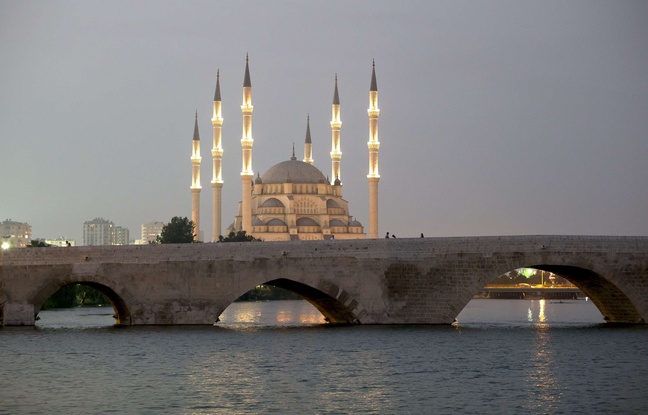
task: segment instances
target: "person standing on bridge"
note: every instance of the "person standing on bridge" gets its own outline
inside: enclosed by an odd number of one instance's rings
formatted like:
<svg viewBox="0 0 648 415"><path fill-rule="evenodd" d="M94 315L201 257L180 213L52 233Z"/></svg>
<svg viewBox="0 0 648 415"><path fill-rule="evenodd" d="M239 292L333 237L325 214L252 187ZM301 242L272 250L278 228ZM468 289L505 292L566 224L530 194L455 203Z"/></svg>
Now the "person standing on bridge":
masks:
<svg viewBox="0 0 648 415"><path fill-rule="evenodd" d="M389 239L390 235L389 237L389 232L387 232L385 238L388 239Z"/></svg>

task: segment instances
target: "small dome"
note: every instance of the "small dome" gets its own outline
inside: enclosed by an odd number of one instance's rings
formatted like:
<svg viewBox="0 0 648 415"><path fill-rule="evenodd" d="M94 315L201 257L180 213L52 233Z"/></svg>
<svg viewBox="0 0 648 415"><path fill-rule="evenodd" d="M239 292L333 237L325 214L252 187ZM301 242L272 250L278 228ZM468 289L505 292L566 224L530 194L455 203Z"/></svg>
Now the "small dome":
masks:
<svg viewBox="0 0 648 415"><path fill-rule="evenodd" d="M341 182L339 178L336 178L334 182L334 185L338 186L341 185Z"/></svg>
<svg viewBox="0 0 648 415"><path fill-rule="evenodd" d="M265 226L266 224L261 219L257 218L252 224L252 226Z"/></svg>
<svg viewBox="0 0 648 415"><path fill-rule="evenodd" d="M277 199L275 198L269 198L260 205L261 208L270 207L285 207L283 203Z"/></svg>
<svg viewBox="0 0 648 415"><path fill-rule="evenodd" d="M272 219L266 224L269 226L287 226L285 222L279 219L278 219L274 218L276 219Z"/></svg>
<svg viewBox="0 0 648 415"><path fill-rule="evenodd" d="M354 220L348 225L351 227L361 227L363 226L359 221L355 220Z"/></svg>
<svg viewBox="0 0 648 415"><path fill-rule="evenodd" d="M298 218L296 222L297 226L319 226L319 225L316 221L311 218L305 217L301 218Z"/></svg>
<svg viewBox="0 0 648 415"><path fill-rule="evenodd" d="M277 164L268 169L261 178L264 184L297 183L304 184L302 183L310 184L327 183L326 178L322 172L311 164L296 160L289 160Z"/></svg>
<svg viewBox="0 0 648 415"><path fill-rule="evenodd" d="M338 219L334 219L330 221L330 226L340 227L344 227L347 226L345 223Z"/></svg>
<svg viewBox="0 0 648 415"><path fill-rule="evenodd" d="M255 184L262 184L263 182L260 176L259 177L259 173L258 172L257 178L255 180Z"/></svg>
<svg viewBox="0 0 648 415"><path fill-rule="evenodd" d="M326 207L329 208L340 208L339 204L333 199L328 199L326 203Z"/></svg>

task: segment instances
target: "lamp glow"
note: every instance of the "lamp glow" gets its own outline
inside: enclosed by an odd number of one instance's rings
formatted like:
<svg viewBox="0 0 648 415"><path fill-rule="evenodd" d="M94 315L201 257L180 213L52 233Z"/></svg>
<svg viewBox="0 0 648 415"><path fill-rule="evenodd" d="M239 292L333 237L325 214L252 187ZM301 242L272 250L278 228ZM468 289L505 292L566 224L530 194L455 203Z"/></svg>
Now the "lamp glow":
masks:
<svg viewBox="0 0 648 415"><path fill-rule="evenodd" d="M8 242L4 242L0 245L1 249L5 250L9 249L10 245Z"/></svg>

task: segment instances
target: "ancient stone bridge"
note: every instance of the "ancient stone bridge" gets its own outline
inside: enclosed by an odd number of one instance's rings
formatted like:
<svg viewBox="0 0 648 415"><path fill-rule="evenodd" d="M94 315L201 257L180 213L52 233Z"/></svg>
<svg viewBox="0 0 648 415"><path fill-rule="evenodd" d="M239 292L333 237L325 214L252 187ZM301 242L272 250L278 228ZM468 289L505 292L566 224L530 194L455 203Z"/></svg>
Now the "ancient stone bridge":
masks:
<svg viewBox="0 0 648 415"><path fill-rule="evenodd" d="M580 288L595 304L609 322L645 324L648 320L648 237L554 236L504 236L500 237L475 237L237 243L12 249L0 253L0 314L3 325L32 325L44 302L59 289L68 284L81 283L102 291L112 302L119 325L168 325L213 324L224 310L238 297L258 285L266 283L296 292L313 304L331 323L398 324L449 324L484 286L502 274L521 267L535 268L559 274Z"/></svg>

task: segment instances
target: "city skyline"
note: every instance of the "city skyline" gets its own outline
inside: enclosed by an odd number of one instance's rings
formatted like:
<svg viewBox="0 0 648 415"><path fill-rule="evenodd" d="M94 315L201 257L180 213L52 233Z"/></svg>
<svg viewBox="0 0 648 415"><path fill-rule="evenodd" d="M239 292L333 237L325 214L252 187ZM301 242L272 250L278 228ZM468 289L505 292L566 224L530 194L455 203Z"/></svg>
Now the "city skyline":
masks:
<svg viewBox="0 0 648 415"><path fill-rule="evenodd" d="M314 165L328 175L331 149L330 111L335 75L339 76L343 194L360 222L368 226L368 94L373 59L380 87L380 236L389 231L399 237L542 234L648 235L648 139L648 4L637 2L497 2L487 3L385 2L267 3L83 2L49 3L0 1L0 52L6 59L0 70L4 93L0 97L1 217L31 224L33 239L66 236L81 242L84 222L100 216L129 229L136 240L142 224L154 221L169 222L173 216L191 217L191 144L196 110L200 132L202 158L201 227L206 236L211 233L211 110L217 69L220 73L223 108L223 178L222 229L232 224L240 198L241 91L246 53L249 53L254 98L253 171L261 174L303 145L306 115L310 115Z"/></svg>

